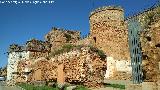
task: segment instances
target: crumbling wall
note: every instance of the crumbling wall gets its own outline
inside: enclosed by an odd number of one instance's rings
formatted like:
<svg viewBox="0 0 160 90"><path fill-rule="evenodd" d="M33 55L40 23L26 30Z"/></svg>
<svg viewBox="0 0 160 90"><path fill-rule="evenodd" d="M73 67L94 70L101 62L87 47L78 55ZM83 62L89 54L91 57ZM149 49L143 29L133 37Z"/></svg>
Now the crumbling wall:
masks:
<svg viewBox="0 0 160 90"><path fill-rule="evenodd" d="M141 39L140 37L141 42L142 54L142 59L143 59L142 63L143 71L143 75L144 81L146 81L153 82L151 81L157 82L157 79L158 81L160 74L159 75L159 70L160 54L160 18L159 21L151 24L148 29L147 27L145 32L144 30L141 34Z"/></svg>
<svg viewBox="0 0 160 90"><path fill-rule="evenodd" d="M14 44L10 45L9 50L8 64L7 67L7 80L9 81L13 79L13 77L17 77L16 74L12 74L15 73L17 73L17 70L18 62L22 60L35 59L42 57L47 57L50 51L50 44L46 41L44 42L40 40L32 39L28 41L27 41L25 45L24 46L20 46L16 44Z"/></svg>
<svg viewBox="0 0 160 90"><path fill-rule="evenodd" d="M68 43L73 43L71 44L75 43L80 40L80 32L78 31L74 31L76 30L72 31L67 30L56 28L55 27L53 28L52 29L49 33L45 35L45 40L47 41L52 45L51 50L52 51L53 51L59 48L65 44Z"/></svg>
<svg viewBox="0 0 160 90"><path fill-rule="evenodd" d="M59 65L63 64L64 66L63 70L64 72L64 78L66 82L73 83L82 83L87 86L90 87L97 87L101 86L104 79L104 77L106 69L106 61L101 60L101 59L95 52L91 51L89 47L83 47L80 49L75 49L69 52L63 53L59 55L57 55L48 60L46 59L39 60L35 60L35 64L34 62L32 66L32 71L34 71L30 73L28 77L29 77L28 81L33 82L40 80L38 81L57 81L57 78L59 78L58 71L57 72ZM61 76L60 78L62 78Z"/></svg>
<svg viewBox="0 0 160 90"><path fill-rule="evenodd" d="M63 55L58 56L54 58L52 58L52 61L57 62L57 58L56 60L57 57L59 61L59 63L64 62L64 66L65 78L66 81L72 83L72 82L79 83L84 83L84 85L92 87L100 86L103 81L104 76L106 67L106 61L101 60L94 52L91 52L89 47L84 47L83 49L82 47L80 51L74 51L67 53Z"/></svg>
<svg viewBox="0 0 160 90"><path fill-rule="evenodd" d="M34 61L30 59L25 60L27 59L23 60L22 60L18 62L17 69L17 73L15 73L16 75L16 77L14 78L16 82L16 83L23 82L27 82L28 80L28 76L31 72L32 68L32 65Z"/></svg>

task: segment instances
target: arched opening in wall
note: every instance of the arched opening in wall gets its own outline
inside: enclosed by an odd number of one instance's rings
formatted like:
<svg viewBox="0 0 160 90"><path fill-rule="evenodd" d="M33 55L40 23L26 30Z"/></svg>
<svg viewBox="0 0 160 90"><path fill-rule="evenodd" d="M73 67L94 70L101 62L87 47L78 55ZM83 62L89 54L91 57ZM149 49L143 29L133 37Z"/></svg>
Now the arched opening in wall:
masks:
<svg viewBox="0 0 160 90"><path fill-rule="evenodd" d="M96 37L93 37L95 44L96 42Z"/></svg>

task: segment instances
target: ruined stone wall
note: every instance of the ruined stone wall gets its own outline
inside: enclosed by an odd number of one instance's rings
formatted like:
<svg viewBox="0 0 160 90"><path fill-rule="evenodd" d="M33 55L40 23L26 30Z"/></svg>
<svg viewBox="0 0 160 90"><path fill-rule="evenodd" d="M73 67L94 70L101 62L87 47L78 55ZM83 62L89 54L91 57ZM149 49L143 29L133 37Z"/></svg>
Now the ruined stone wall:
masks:
<svg viewBox="0 0 160 90"><path fill-rule="evenodd" d="M160 74L159 73L159 55L160 57L159 48L158 46L160 42L159 40L160 38L159 30L160 32L160 7L155 7L146 10L138 14L133 16L126 19L126 23L129 19L134 19L138 20L141 26L140 36L140 40L142 53L142 63L143 77L144 81L153 82L157 82L159 79Z"/></svg>
<svg viewBox="0 0 160 90"><path fill-rule="evenodd" d="M20 46L16 44L14 44L10 45L9 50L8 62L7 69L7 78L8 84L13 84L15 81L14 82L15 78L19 77L17 75L18 70L19 66L18 68L18 63L23 60L27 60L30 59L31 61L35 59L37 59L41 57L47 57L50 51L50 44L47 42L46 42L39 40L34 39L27 41L27 42L24 46ZM22 79L20 78L21 80L18 81L22 81ZM22 76L22 77L26 78L23 76ZM23 69L23 66L22 67Z"/></svg>
<svg viewBox="0 0 160 90"><path fill-rule="evenodd" d="M32 65L32 71L28 76L28 81L30 82L34 82L39 80L42 81L47 81L51 80L55 81L59 78L60 80L64 78L61 75L58 75L58 69L59 65L64 65L63 72L64 70L64 77L65 81L71 83L77 82L78 83L84 83L84 85L91 87L98 87L103 84L102 83L104 79L104 75L106 70L106 62L105 60L101 60L99 56L94 52L90 51L90 48L88 47L81 47L81 49L73 50L69 52L63 53L59 55L57 55L48 60L44 58L36 60L34 60L34 62Z"/></svg>
<svg viewBox="0 0 160 90"><path fill-rule="evenodd" d="M130 60L129 55L128 37L128 33L126 25L128 25L124 23L124 13L122 8L118 7L104 7L97 9L91 13L90 18L90 28L91 38L95 44L95 46L102 50L106 53L106 55L114 58L118 60L124 59L125 60Z"/></svg>
<svg viewBox="0 0 160 90"><path fill-rule="evenodd" d="M149 26L148 30L141 33L141 38L140 36L142 51L142 60L143 58L142 65L144 77L144 81L148 81L150 82L152 81L157 82L160 78L160 71L159 73L160 69L159 67L160 57L160 18L159 21L155 23L151 23L153 24Z"/></svg>
<svg viewBox="0 0 160 90"><path fill-rule="evenodd" d="M56 28L52 28L52 29L49 33L45 35L45 40L47 41L52 45L51 50L52 51L53 51L59 48L63 45L67 43L72 43L70 44L75 43L80 40L80 32L78 31L72 31Z"/></svg>

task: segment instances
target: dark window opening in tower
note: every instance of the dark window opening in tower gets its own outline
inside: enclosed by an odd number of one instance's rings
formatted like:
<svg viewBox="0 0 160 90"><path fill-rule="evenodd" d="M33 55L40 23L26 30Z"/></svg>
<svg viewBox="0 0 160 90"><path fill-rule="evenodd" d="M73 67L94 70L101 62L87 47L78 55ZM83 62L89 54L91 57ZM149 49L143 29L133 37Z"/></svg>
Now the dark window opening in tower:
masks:
<svg viewBox="0 0 160 90"><path fill-rule="evenodd" d="M160 48L160 44L156 44L155 47Z"/></svg>
<svg viewBox="0 0 160 90"><path fill-rule="evenodd" d="M96 37L93 37L95 44L96 42Z"/></svg>
<svg viewBox="0 0 160 90"><path fill-rule="evenodd" d="M146 39L149 41L151 41L151 37L147 36Z"/></svg>

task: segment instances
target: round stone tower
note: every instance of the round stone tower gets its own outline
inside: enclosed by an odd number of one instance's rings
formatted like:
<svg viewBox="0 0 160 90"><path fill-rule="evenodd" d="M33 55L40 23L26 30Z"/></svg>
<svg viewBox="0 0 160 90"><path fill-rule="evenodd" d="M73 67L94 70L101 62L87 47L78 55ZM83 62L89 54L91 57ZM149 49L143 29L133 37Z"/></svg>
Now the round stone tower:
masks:
<svg viewBox="0 0 160 90"><path fill-rule="evenodd" d="M125 24L124 19L124 11L121 7L109 6L107 7L102 7L97 9L92 12L91 13L89 18L90 20L90 36L92 40L94 45L105 52L108 55L106 56L112 57L117 60L129 60L129 52L128 37L127 24Z"/></svg>

